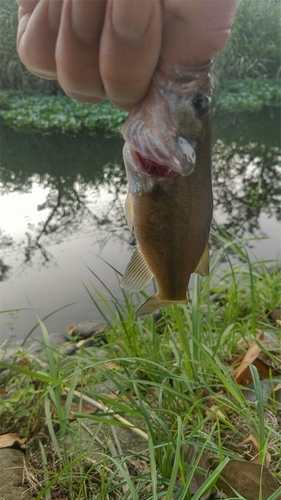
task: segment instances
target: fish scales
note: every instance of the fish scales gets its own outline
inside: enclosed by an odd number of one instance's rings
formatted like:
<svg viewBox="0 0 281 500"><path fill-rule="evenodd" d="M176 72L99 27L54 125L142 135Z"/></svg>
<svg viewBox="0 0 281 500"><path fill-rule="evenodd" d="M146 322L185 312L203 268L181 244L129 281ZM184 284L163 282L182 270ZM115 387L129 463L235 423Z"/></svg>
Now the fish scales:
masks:
<svg viewBox="0 0 281 500"><path fill-rule="evenodd" d="M194 70L176 66L172 68L158 69L147 96L139 107L133 110L123 128L123 134L126 141L124 147L124 160L129 186L129 192L126 209L129 226L134 228L138 247L124 274L121 286L133 291L137 291L145 286L154 274L157 285L157 294L149 299L138 311L137 316L151 313L171 303L186 303L186 292L191 273L198 272L204 275L208 274L208 238L212 215L211 156L211 109L212 85L208 66Z"/></svg>

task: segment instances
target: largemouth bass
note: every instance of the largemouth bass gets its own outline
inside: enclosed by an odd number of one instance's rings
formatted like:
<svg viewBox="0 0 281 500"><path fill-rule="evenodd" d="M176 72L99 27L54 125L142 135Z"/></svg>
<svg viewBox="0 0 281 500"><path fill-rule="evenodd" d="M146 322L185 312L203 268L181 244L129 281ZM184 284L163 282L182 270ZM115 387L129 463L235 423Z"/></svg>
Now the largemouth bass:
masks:
<svg viewBox="0 0 281 500"><path fill-rule="evenodd" d="M121 281L121 287L131 291L138 291L145 287L154 275L157 285L158 292L146 301L137 311L137 317L152 313L172 303L186 304L187 300L187 289L191 273L196 272L204 276L209 274L209 263L208 240L212 214L211 155L211 109L213 88L210 73L210 64L200 68L186 68L178 65L170 66L159 63L147 94L141 103L133 109L127 120L121 129L125 141L123 155L129 187L129 193L124 207L129 227L135 231L137 246Z"/></svg>

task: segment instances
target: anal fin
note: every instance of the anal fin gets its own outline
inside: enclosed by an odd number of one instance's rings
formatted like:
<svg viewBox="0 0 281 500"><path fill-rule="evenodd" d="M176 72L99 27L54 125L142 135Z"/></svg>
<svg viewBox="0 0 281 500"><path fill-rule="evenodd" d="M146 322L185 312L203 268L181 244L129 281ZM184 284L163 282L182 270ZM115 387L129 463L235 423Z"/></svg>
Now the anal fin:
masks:
<svg viewBox="0 0 281 500"><path fill-rule="evenodd" d="M208 241L205 246L204 250L201 256L196 268L194 272L204 277L209 276L209 248Z"/></svg>
<svg viewBox="0 0 281 500"><path fill-rule="evenodd" d="M142 289L152 280L153 274L149 269L139 247L137 246L127 267L123 276L120 286L124 289L134 292L140 291Z"/></svg>
<svg viewBox="0 0 281 500"><path fill-rule="evenodd" d="M187 303L187 298L183 300L178 301L168 300L161 300L158 296L158 294L155 294L155 295L147 299L140 307L137 311L136 316L140 317L155 313L156 312L160 309L168 306L172 304L177 304L186 305Z"/></svg>

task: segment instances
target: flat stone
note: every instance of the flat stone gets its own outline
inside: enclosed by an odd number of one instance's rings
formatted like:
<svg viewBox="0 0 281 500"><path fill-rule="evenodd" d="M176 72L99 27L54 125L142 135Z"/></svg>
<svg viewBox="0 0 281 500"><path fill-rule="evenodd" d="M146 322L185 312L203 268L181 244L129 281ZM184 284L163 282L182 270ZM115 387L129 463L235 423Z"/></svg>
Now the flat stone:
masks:
<svg viewBox="0 0 281 500"><path fill-rule="evenodd" d="M106 394L110 393L114 393L120 390L120 384L115 384L114 381L108 379L104 381L90 386L90 390L89 388L90 393L100 394L104 393ZM125 383L124 382L123 387L125 387Z"/></svg>
<svg viewBox="0 0 281 500"><path fill-rule="evenodd" d="M71 333L70 336L79 336L83 338L87 338L96 333L100 331L104 331L107 326L106 322L102 322L94 320L87 320L89 321L85 321L78 323Z"/></svg>
<svg viewBox="0 0 281 500"><path fill-rule="evenodd" d="M263 403L266 404L272 392L272 381L269 379L263 379L261 380L260 381L261 391L262 393ZM243 392L245 397L250 404L255 405L257 401L257 399L256 394L254 388L254 383L247 385L247 387L242 389Z"/></svg>
<svg viewBox="0 0 281 500"><path fill-rule="evenodd" d="M27 486L23 486L23 460L24 454L20 450L9 448L0 449L0 468L1 472L0 491L0 499L3 500L32 500L32 496Z"/></svg>

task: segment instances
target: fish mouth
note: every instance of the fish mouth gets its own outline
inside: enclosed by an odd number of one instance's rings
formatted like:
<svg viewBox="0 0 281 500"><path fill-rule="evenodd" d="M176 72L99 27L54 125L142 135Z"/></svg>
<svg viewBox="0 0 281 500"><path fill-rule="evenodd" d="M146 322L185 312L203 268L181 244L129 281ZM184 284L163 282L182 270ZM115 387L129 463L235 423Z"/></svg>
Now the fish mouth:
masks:
<svg viewBox="0 0 281 500"><path fill-rule="evenodd" d="M175 173L173 169L166 165L156 163L155 161L149 159L142 156L138 151L134 150L133 152L140 166L141 170L143 174L153 178L165 178L173 176Z"/></svg>
<svg viewBox="0 0 281 500"><path fill-rule="evenodd" d="M183 176L188 176L194 171L196 160L196 141L189 141L179 135L167 133L168 138L158 131L147 126L143 120L137 120L133 121L133 114L131 119L130 116L121 129L125 142L129 147L134 158L144 174L148 176L160 179L165 178L177 173Z"/></svg>

